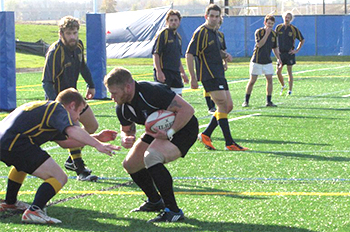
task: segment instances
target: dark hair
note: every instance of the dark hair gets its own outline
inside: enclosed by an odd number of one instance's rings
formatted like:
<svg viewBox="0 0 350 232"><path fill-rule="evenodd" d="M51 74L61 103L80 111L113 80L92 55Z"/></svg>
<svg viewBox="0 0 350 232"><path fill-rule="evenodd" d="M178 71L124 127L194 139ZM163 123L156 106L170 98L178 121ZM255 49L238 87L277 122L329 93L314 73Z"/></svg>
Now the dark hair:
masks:
<svg viewBox="0 0 350 232"><path fill-rule="evenodd" d="M179 21L181 21L181 17L182 19L180 12L176 10L172 10L172 9L168 11L166 17L166 21L168 21L170 17L170 16L175 15L179 18Z"/></svg>
<svg viewBox="0 0 350 232"><path fill-rule="evenodd" d="M59 27L60 32L64 33L64 30L68 29L72 29L77 28L78 31L80 27L80 23L78 19L71 16L66 16L62 18L61 19L58 25Z"/></svg>
<svg viewBox="0 0 350 232"><path fill-rule="evenodd" d="M72 88L68 88L60 92L56 98L56 101L62 103L60 104L67 105L71 103L71 102L75 102L75 106L78 107L83 104L85 107L86 103L86 102L82 96L76 89Z"/></svg>
<svg viewBox="0 0 350 232"><path fill-rule="evenodd" d="M273 15L269 14L265 16L264 22L268 22L266 21L270 20L274 22L275 22L275 17Z"/></svg>
<svg viewBox="0 0 350 232"><path fill-rule="evenodd" d="M205 15L209 15L210 10L219 11L220 15L221 15L221 9L218 5L214 4L209 4L211 5L208 5L205 11Z"/></svg>
<svg viewBox="0 0 350 232"><path fill-rule="evenodd" d="M106 87L114 85L121 86L125 86L125 85L133 82L133 79L131 74L130 71L122 67L116 67L107 74L104 79L104 83Z"/></svg>

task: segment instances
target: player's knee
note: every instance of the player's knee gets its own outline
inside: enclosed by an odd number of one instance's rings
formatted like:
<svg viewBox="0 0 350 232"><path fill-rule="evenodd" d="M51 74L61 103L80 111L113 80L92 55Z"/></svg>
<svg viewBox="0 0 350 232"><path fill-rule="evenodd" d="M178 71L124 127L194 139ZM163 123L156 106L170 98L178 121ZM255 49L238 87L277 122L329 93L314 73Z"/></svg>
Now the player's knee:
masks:
<svg viewBox="0 0 350 232"><path fill-rule="evenodd" d="M163 163L165 162L165 158L163 154L155 149L149 148L145 153L144 159L145 167L148 168L149 168L159 163Z"/></svg>
<svg viewBox="0 0 350 232"><path fill-rule="evenodd" d="M84 128L89 134L92 134L96 132L99 126L98 122L97 121L94 123L92 123L88 125L88 126Z"/></svg>
<svg viewBox="0 0 350 232"><path fill-rule="evenodd" d="M54 178L61 183L62 187L66 184L68 180L68 176L62 171L59 175L55 176Z"/></svg>

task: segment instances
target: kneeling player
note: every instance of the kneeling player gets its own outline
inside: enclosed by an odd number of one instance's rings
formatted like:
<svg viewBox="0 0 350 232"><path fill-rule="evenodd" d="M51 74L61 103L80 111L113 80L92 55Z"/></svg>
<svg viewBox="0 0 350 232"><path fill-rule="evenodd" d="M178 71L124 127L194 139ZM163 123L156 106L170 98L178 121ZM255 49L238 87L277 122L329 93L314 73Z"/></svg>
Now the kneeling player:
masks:
<svg viewBox="0 0 350 232"><path fill-rule="evenodd" d="M13 166L8 176L8 183L6 196L5 200L0 202L0 212L11 211L24 211L22 218L22 222L29 223L52 224L61 223L60 220L47 216L46 212L43 210L49 200L64 186L67 181L67 176L56 162L52 159L48 153L40 148L41 145L49 141L55 141L62 147L67 148L88 145L94 147L99 151L108 155L112 154L113 150L119 150L120 147L100 142L107 142L115 139L118 132L107 130L95 135L90 135L78 126L74 126L74 122L79 121L79 115L86 105L86 103L82 96L73 88L69 88L59 93L55 101L46 101L30 102L19 107L0 122L0 145L1 149L0 160L9 166ZM17 197L18 193L27 173L42 179L45 181L37 190L33 203L29 205L23 202L17 201Z"/></svg>

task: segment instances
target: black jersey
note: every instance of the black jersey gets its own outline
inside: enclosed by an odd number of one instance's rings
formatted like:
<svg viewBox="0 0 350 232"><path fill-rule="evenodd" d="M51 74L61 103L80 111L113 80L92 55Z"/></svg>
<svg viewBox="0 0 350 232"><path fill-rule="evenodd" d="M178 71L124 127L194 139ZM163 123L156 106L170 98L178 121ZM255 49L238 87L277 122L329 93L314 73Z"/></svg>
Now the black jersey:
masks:
<svg viewBox="0 0 350 232"><path fill-rule="evenodd" d="M0 122L0 146L2 150L14 151L19 150L25 150L31 146L35 145L39 146L47 141L62 140L68 139L65 130L68 126L73 126L73 123L68 112L60 103L53 101L39 101L37 102L30 102L19 107Z"/></svg>
<svg viewBox="0 0 350 232"><path fill-rule="evenodd" d="M258 42L263 38L266 32L265 28L261 28L255 31L255 46L251 60L254 63L263 64L267 64L272 63L271 54L272 49L278 47L277 42L277 37L276 32L272 30L267 39L265 43L261 48L257 47Z"/></svg>
<svg viewBox="0 0 350 232"><path fill-rule="evenodd" d="M283 24L279 24L276 28L276 32L278 37L278 41L279 47L280 52L289 52L290 50L294 50L295 46L295 39L297 39L300 41L304 40L304 38L302 34L299 30L298 28L293 25L290 25L286 26Z"/></svg>
<svg viewBox="0 0 350 232"><path fill-rule="evenodd" d="M220 50L225 50L226 46L224 38L223 33L217 31L212 29L207 28L205 25L202 25L196 29L189 44L186 52L194 56L198 57L198 67L197 72L200 72L198 76L200 81L204 81L209 80L213 78L225 78L223 63L220 53Z"/></svg>
<svg viewBox="0 0 350 232"><path fill-rule="evenodd" d="M153 47L152 54L158 54L160 58L160 65L161 69L166 69L180 72L180 66L182 51L182 39L180 35L175 31L171 29L167 28L163 30L162 30L156 39Z"/></svg>
<svg viewBox="0 0 350 232"><path fill-rule="evenodd" d="M46 61L43 73L42 82L50 83L54 85L55 94L47 94L47 96L56 96L65 89L72 87L76 89L77 87L77 81L80 73L81 73L89 88L94 88L94 84L92 78L91 73L85 62L84 55L84 49L83 44L81 40L79 40L77 48L73 51L68 48L64 45L60 39L54 43L50 46L49 50L46 56Z"/></svg>
<svg viewBox="0 0 350 232"><path fill-rule="evenodd" d="M144 81L136 82L135 80L135 94L130 104L128 103L123 104L117 106L116 110L118 118L122 126L126 126L130 125L134 122L138 124L144 125L147 118L150 114L156 111L161 109L166 110L176 95L169 87L163 84L156 82L152 82Z"/></svg>

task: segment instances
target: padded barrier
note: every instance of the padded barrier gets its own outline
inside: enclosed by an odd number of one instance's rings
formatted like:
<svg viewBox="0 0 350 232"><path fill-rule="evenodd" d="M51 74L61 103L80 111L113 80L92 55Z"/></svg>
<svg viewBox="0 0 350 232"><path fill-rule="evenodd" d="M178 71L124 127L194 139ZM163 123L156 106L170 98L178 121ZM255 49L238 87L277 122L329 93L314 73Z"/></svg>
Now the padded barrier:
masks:
<svg viewBox="0 0 350 232"><path fill-rule="evenodd" d="M16 69L15 54L16 50L15 35L15 21L14 12L10 12L2 11L0 14L0 111L10 111L16 108Z"/></svg>
<svg viewBox="0 0 350 232"><path fill-rule="evenodd" d="M102 99L107 98L107 93L106 88L103 83L104 76L106 75L106 29L105 25L106 23L105 18L105 14L92 14L86 14L86 37L87 43L86 48L87 60L87 64L91 72L92 76L95 86L96 93L94 99Z"/></svg>

